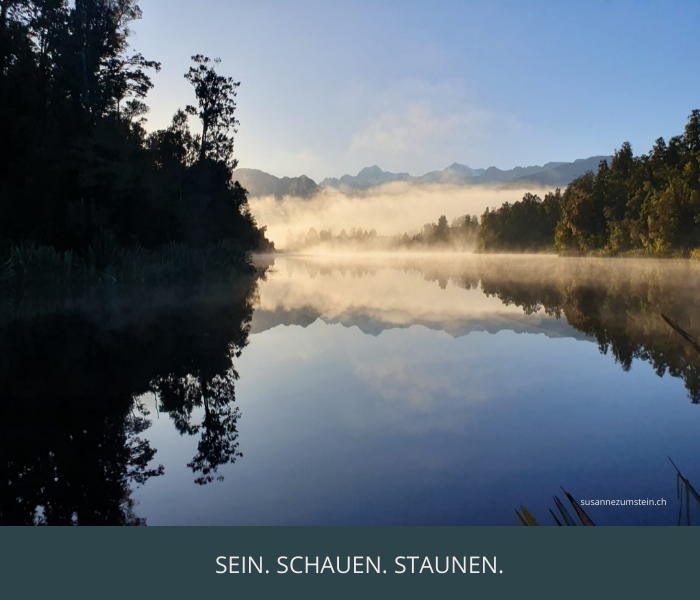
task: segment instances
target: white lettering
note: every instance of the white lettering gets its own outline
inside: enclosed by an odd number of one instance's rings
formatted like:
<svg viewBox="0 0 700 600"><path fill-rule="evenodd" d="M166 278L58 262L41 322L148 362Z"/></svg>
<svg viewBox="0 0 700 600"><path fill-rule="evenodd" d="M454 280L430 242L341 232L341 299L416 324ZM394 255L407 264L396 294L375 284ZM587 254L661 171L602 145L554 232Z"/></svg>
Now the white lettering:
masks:
<svg viewBox="0 0 700 600"><path fill-rule="evenodd" d="M258 572L258 573L262 573L262 557L259 557L260 563L258 567L258 565L253 558L254 557L249 557L248 561L249 559L248 566L249 564L248 572L252 574L252 568L255 567Z"/></svg>
<svg viewBox="0 0 700 600"><path fill-rule="evenodd" d="M302 571L296 571L294 568L294 562L297 560L301 560L304 558L300 556L298 556L293 558L290 562L290 568L293 573L297 574L301 574L304 572Z"/></svg>
<svg viewBox="0 0 700 600"><path fill-rule="evenodd" d="M347 557L346 562L347 569L344 571L340 569L339 562L340 560L338 556L336 560L337 569L338 573L342 574L346 574L349 573L351 567L350 563L350 559L351 558Z"/></svg>
<svg viewBox="0 0 700 600"><path fill-rule="evenodd" d="M285 574L288 570L288 567L282 562L288 558L285 556L280 556L282 557L278 557L278 564L285 569L282 571L278 570L277 573Z"/></svg>
<svg viewBox="0 0 700 600"><path fill-rule="evenodd" d="M220 571L217 568L216 572L217 574L221 574L226 572L226 567L225 563L219 562L226 559L226 557L224 556L219 556L221 557L217 557L216 563L224 569Z"/></svg>
<svg viewBox="0 0 700 600"><path fill-rule="evenodd" d="M239 571L238 570L234 570L234 567L238 567L240 566L238 562L234 562L240 558L237 556L230 556L229 559L229 573L239 573Z"/></svg>
<svg viewBox="0 0 700 600"><path fill-rule="evenodd" d="M367 572L369 572L370 565L375 569L376 573L380 573L380 557L377 557L377 564L375 565L370 557L367 557Z"/></svg>
<svg viewBox="0 0 700 600"><path fill-rule="evenodd" d="M422 573L424 569L429 569L431 573L435 573L434 572L428 557L425 557L420 570L419 573Z"/></svg>
<svg viewBox="0 0 700 600"><path fill-rule="evenodd" d="M327 568L331 569L331 573L335 573L334 568L333 570L332 564L329 557L327 556L324 561L323 565L320 572L323 573L323 571Z"/></svg>
<svg viewBox="0 0 700 600"><path fill-rule="evenodd" d="M362 573L362 563L363 557L359 556L355 556L353 560L354 568L354 573Z"/></svg>
<svg viewBox="0 0 700 600"><path fill-rule="evenodd" d="M453 561L452 562L453 566L452 569L454 573L455 571L455 562L457 566L461 571L461 572L466 574L466 557L463 557L462 562L461 562L456 558L458 557L453 557Z"/></svg>
<svg viewBox="0 0 700 600"><path fill-rule="evenodd" d="M493 573L496 573L496 557L494 557L494 561L493 566L490 564L486 557L483 557L483 562L482 569L485 574L486 569L486 565L488 565L490 569L491 569Z"/></svg>
<svg viewBox="0 0 700 600"><path fill-rule="evenodd" d="M316 557L316 561L314 562L309 562L309 560L307 556L305 559L306 571L307 574L309 571L309 567L313 565L315 568L316 573L318 573L319 562L318 561L318 557Z"/></svg>

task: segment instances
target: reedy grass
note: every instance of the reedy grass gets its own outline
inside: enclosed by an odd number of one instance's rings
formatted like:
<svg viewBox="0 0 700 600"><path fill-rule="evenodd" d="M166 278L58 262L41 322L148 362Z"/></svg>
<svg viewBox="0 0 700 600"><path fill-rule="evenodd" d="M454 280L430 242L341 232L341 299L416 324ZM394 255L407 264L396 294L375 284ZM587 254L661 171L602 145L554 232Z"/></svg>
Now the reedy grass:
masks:
<svg viewBox="0 0 700 600"><path fill-rule="evenodd" d="M171 243L155 249L148 249L141 246L119 247L104 238L89 248L81 257L72 251L59 251L51 247L29 244L10 247L0 259L0 291L53 287L68 287L97 284L115 284L168 283L186 281L216 280L255 272L250 254L233 241L222 241L199 248L177 243Z"/></svg>

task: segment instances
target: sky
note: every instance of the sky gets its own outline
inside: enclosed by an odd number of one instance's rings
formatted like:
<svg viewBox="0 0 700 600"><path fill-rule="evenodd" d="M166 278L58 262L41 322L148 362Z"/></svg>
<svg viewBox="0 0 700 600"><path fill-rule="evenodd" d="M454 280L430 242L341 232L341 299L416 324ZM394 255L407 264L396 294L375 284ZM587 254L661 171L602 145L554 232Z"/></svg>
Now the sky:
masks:
<svg viewBox="0 0 700 600"><path fill-rule="evenodd" d="M419 175L458 162L474 168L526 166L610 154L628 140L637 154L648 152L656 138L680 134L692 109L700 107L700 78L696 75L700 58L699 1L634 2L630 1L529 2L401 1L140 0L144 18L133 26L132 48L163 64L149 98L149 129L166 127L177 109L195 101L192 89L183 77L195 53L223 59L218 71L241 82L238 94L236 152L240 167L260 169L278 176L306 175L318 181L376 164L385 170Z"/></svg>

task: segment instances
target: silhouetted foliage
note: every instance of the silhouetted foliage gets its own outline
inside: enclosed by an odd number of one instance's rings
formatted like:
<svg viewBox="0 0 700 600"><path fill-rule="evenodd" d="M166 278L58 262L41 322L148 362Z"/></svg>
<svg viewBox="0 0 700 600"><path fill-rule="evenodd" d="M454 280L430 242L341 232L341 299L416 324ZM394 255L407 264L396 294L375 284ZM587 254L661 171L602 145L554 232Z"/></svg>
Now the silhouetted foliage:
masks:
<svg viewBox="0 0 700 600"><path fill-rule="evenodd" d="M222 284L200 290L190 285L179 288L137 288L132 295L100 298L87 297L85 306L74 298L76 308L65 310L61 304L0 321L0 524L146 524L134 514L133 490L165 472L155 461L156 451L144 436L151 424L148 405L169 416L180 433L199 437L198 452L189 463L198 485L213 481L222 465L233 463L239 456L237 424L241 414L235 405L235 382L238 376L231 363L246 347L256 285L251 279L234 286ZM202 422L194 423L194 412L203 407Z"/></svg>
<svg viewBox="0 0 700 600"><path fill-rule="evenodd" d="M424 225L419 233L410 236L406 233L398 238L398 245L405 247L425 247L438 250L450 247L456 248L473 247L479 227L478 217L467 215L454 219L450 225L445 215L441 215L436 223L428 223Z"/></svg>
<svg viewBox="0 0 700 600"><path fill-rule="evenodd" d="M187 77L193 85L199 107L177 112L169 129L148 134L143 126L149 109L144 101L153 84L151 74L160 70L160 64L129 50L130 26L142 13L134 0L5 0L0 25L0 187L0 240L13 244L34 243L85 255L108 238L119 246L138 245L149 248L172 242L201 246L226 239L238 245L238 253L271 248L248 209L247 193L233 178L233 144L236 83L214 72L220 62L197 55ZM203 132L191 134L188 118L200 119Z"/></svg>
<svg viewBox="0 0 700 600"><path fill-rule="evenodd" d="M234 116L236 105L234 100L239 82L234 82L233 78L218 75L213 66L221 63L220 59L212 60L201 55L191 57L196 66L190 68L185 77L194 87L198 102L198 107L187 105L186 114L198 116L202 124L202 134L195 137L194 142L197 147L200 162L207 159L225 163L233 169L237 163L232 157L233 151L233 133L238 122Z"/></svg>

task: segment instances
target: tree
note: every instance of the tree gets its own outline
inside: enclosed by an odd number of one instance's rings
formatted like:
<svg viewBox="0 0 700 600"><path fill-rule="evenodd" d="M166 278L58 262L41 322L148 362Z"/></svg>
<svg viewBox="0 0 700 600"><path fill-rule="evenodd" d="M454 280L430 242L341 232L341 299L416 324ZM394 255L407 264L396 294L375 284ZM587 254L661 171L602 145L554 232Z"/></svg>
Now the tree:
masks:
<svg viewBox="0 0 700 600"><path fill-rule="evenodd" d="M258 228L248 208L246 190L232 182L235 96L236 82L216 74L213 67L219 62L196 56L197 66L186 75L195 86L200 108L176 112L171 127L148 135L144 126L149 109L145 100L153 85L151 74L160 70L160 64L130 49L131 24L142 16L136 0L1 0L0 14L0 237L11 244L34 243L77 252L82 257L109 238L120 245L139 244L151 248L171 241L202 245L226 239L235 241L242 255L254 248L270 248L262 229ZM189 114L198 114L202 120L202 133L194 136L188 125Z"/></svg>
<svg viewBox="0 0 700 600"><path fill-rule="evenodd" d="M93 118L113 112L119 115L120 103L131 96L142 100L153 86L149 76L144 71L148 69L160 70L160 62L146 60L141 54L127 55L128 39L131 35L130 24L143 16L141 10L134 0L76 0L70 21L74 40L80 47L80 58L82 85L82 102Z"/></svg>
<svg viewBox="0 0 700 600"><path fill-rule="evenodd" d="M444 243L448 241L449 230L449 226L445 215L441 215L438 220L437 224L433 231L433 235L436 242L440 242Z"/></svg>
<svg viewBox="0 0 700 600"><path fill-rule="evenodd" d="M560 191L548 193L543 200L538 196L526 192L521 201L513 203L504 203L499 209L487 210L483 214L477 236L477 247L482 250L491 251L546 251L552 249L555 239L555 229L560 216ZM476 220L469 219L468 223L472 228L476 227Z"/></svg>
<svg viewBox="0 0 700 600"><path fill-rule="evenodd" d="M216 73L214 65L219 65L222 60L196 55L191 58L196 66L191 67L185 77L194 87L198 102L198 107L188 105L185 110L189 115L198 116L202 124L202 132L198 139L200 162L207 158L225 163L233 170L238 162L232 158L233 150L233 134L237 132L236 128L238 122L234 115L236 108L235 99L240 82L236 82L230 77L221 76Z"/></svg>
<svg viewBox="0 0 700 600"><path fill-rule="evenodd" d="M121 117L121 104L129 98L133 98L132 102L138 102L145 107L141 101L153 87L150 77L145 73L145 69L152 69L159 73L162 65L155 61L146 60L141 54L136 54L127 58L119 57L110 58L106 61L101 75L102 83L112 100L108 108L116 112L117 116Z"/></svg>

